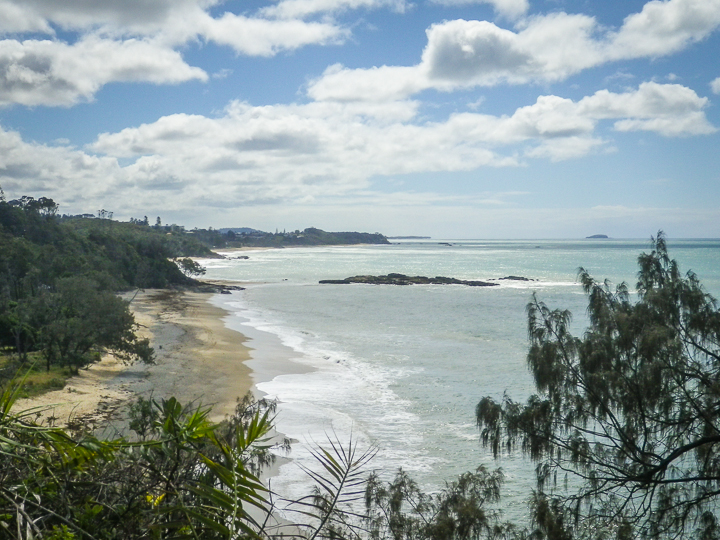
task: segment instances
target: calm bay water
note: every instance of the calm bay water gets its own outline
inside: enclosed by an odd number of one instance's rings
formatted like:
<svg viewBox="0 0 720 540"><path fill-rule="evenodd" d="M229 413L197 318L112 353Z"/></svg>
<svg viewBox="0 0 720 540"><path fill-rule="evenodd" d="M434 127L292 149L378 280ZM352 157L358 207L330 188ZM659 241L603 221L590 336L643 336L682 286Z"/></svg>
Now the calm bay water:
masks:
<svg viewBox="0 0 720 540"><path fill-rule="evenodd" d="M400 466L410 472L427 490L436 490L461 473L482 465L503 467L507 477L504 501L506 516L522 516L525 498L533 484L533 465L516 455L496 461L480 446L474 420L475 405L486 394L500 400L504 394L523 402L534 389L524 361L527 348L525 307L533 293L550 306L572 310L577 335L584 329L586 300L575 278L580 265L598 279L635 284L638 254L651 248L648 241L585 240L579 241L450 241L451 247L435 241L407 242L385 246L324 247L226 253L228 259L203 261L209 278L243 281L248 289L230 296L217 296L215 301L233 312L227 323L248 336L258 366L272 355L282 355L310 369L306 373L280 375L256 384L261 391L281 401L277 422L279 430L296 440L291 456L297 461L309 460L308 445L325 442L329 434L343 442L351 437L377 445L379 452L372 465L389 479ZM498 281L499 287L425 286L319 285L318 280L391 273L487 280L511 275L524 276L538 281ZM710 293L720 296L720 240L676 240L668 242L671 256L679 261L683 271L693 269ZM303 471L291 462L273 482L273 488L290 497L308 493Z"/></svg>

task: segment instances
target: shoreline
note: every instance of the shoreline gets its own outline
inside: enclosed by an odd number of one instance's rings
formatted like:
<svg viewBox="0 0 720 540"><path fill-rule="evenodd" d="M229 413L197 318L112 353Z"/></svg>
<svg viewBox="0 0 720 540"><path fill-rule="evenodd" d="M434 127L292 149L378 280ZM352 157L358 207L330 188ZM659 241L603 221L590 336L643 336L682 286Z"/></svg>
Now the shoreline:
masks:
<svg viewBox="0 0 720 540"><path fill-rule="evenodd" d="M41 408L45 410L38 417L38 421L71 427L89 427L105 435L124 431L129 405L139 396L158 399L174 396L184 405L191 403L212 407L210 419L216 423L233 413L237 400L250 391L256 392L252 370L246 363L252 358L248 338L242 333L228 327L225 321L232 313L211 300L217 293L164 290L160 289L125 294L139 327L138 336L149 339L156 356L154 364L126 364L109 354L68 380L64 388L32 398L18 400L13 409L18 410Z"/></svg>
<svg viewBox="0 0 720 540"><path fill-rule="evenodd" d="M234 413L237 404L249 391L257 400L266 395L255 386L282 374L306 372L310 369L292 362L286 347L270 335L252 328L247 332L236 329L242 322L231 323L236 311L223 304L230 297L216 292L197 292L156 289L123 294L139 326L137 336L148 339L155 350L155 364L125 363L109 354L68 380L64 388L33 397L18 400L12 408L17 411L36 409L40 411L34 418L38 423L65 427L73 431L90 431L100 438L111 438L128 435L130 405L139 397L161 399L173 396L184 406L192 403L211 408L210 422L218 423ZM286 454L274 452L275 458L260 474L260 479L269 486L270 479L279 475L281 467L294 461ZM275 514L272 518L278 530L295 531L287 521ZM273 426L270 437L279 444L286 437ZM257 347L252 347L246 342L253 342Z"/></svg>
<svg viewBox="0 0 720 540"><path fill-rule="evenodd" d="M384 244L377 244L360 243L356 244L318 244L271 246L253 246L214 248L210 251L222 256L222 253L229 253L251 251L261 251L286 249L307 248L347 247L366 246L382 246L393 245L392 243ZM190 257L196 260L206 259L206 257Z"/></svg>

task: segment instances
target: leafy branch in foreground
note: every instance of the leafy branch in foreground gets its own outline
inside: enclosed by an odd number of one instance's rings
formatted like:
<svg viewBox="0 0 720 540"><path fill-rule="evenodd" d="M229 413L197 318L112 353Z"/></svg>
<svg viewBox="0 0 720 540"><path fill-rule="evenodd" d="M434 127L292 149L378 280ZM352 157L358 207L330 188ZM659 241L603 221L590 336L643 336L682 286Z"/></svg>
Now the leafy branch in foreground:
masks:
<svg viewBox="0 0 720 540"><path fill-rule="evenodd" d="M565 538L598 536L597 524L621 537L673 538L695 534L717 539L720 482L720 314L715 299L705 292L693 272L682 275L676 262L670 259L662 231L653 241L652 252L640 255L636 303L626 283L612 290L608 282L598 283L582 268L578 275L588 299L589 327L581 339L569 333L570 312L551 309L534 297L528 306L530 348L527 361L538 391L524 406L506 397L501 404L486 396L478 405L476 413L483 443L497 453L518 448L537 462L538 486L559 504L539 505L562 522ZM567 476L568 485L556 480Z"/></svg>
<svg viewBox="0 0 720 540"><path fill-rule="evenodd" d="M254 536L257 525L248 508L254 507L264 511L269 507L264 486L249 469L252 463L264 459L271 446L267 438L271 423L268 410L253 404L255 410L248 421L242 401L232 419L218 426L208 421L209 409L183 406L174 399L147 402L135 408L136 414L147 418L135 419L134 426L142 428L137 442L121 439L102 441L90 436L74 437L63 429L39 425L33 421L36 410L12 412L22 381L12 387L7 387L0 397L0 536L21 539L52 537L57 531L67 530L66 538L84 538L92 540L146 538L182 538L227 539Z"/></svg>
<svg viewBox="0 0 720 540"><path fill-rule="evenodd" d="M374 454L374 448L363 452L353 440L347 446L331 440L328 448L317 448L314 453L322 472L305 470L317 484L316 492L293 503L294 510L304 517L301 524L278 525L273 498L256 473L274 460L271 450L287 448L288 441L271 434L274 401L241 399L233 416L218 425L209 422L209 408L183 406L174 398L159 401L140 399L131 409L130 426L137 440L119 439L104 441L88 436L79 438L60 428L35 424L36 410L12 411L22 382L5 389L0 399L0 536L25 540L47 538L102 540L160 538L207 540L266 539L287 536L311 539L356 536L362 529L364 514L353 511L353 503L361 500L365 492L364 467Z"/></svg>

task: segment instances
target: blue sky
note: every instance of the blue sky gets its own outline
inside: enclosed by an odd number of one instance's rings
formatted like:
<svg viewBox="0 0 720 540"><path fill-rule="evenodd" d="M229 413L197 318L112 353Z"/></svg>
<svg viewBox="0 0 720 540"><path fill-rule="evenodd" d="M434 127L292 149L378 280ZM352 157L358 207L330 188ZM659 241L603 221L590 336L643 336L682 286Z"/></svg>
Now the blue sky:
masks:
<svg viewBox="0 0 720 540"><path fill-rule="evenodd" d="M671 237L720 237L720 0L608 1L550 0L295 0L257 1L181 0L0 0L0 183L8 199L25 195L53 197L67 214L108 209L119 219L147 216L192 227L250 226L267 230L314 227L448 238L571 238L603 233L616 237L648 237L662 227Z"/></svg>

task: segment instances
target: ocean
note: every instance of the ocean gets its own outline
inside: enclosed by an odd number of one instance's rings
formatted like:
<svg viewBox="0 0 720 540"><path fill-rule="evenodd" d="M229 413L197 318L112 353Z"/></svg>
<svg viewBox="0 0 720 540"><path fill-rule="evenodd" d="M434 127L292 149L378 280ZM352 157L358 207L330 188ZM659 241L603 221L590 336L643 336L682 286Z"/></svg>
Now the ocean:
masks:
<svg viewBox="0 0 720 540"><path fill-rule="evenodd" d="M534 483L534 465L521 456L502 456L498 461L480 445L473 410L483 396L524 401L534 390L525 359L528 344L526 306L534 294L552 308L569 309L573 314L573 330L578 336L586 326L586 299L575 277L581 265L597 279L635 286L638 254L651 248L649 240L538 240L516 241L447 240L406 241L385 245L292 248L225 253L226 259L205 259L206 278L239 281L247 290L216 296L213 302L231 312L225 323L248 337L252 353L251 368L257 371L256 388L280 402L276 422L277 429L294 440L289 461L272 480L272 488L285 497L296 498L308 493L309 481L297 463L312 465L309 448L330 438L378 447L370 466L388 480L402 467L426 490L433 493L458 476L481 465L503 468L506 476L502 506L506 517L521 519L526 513L526 500ZM684 271L693 270L711 294L720 295L720 240L668 240L669 251ZM458 285L321 285L317 281L366 274L379 275L393 272L411 275L455 277L470 280L497 280L498 287L470 287ZM277 371L274 361L281 357L298 368ZM498 280L511 275L529 278L535 281Z"/></svg>

